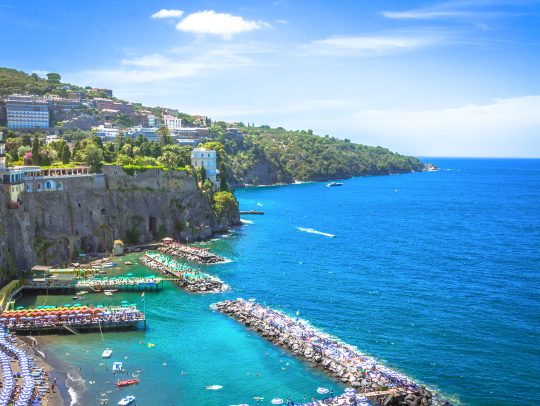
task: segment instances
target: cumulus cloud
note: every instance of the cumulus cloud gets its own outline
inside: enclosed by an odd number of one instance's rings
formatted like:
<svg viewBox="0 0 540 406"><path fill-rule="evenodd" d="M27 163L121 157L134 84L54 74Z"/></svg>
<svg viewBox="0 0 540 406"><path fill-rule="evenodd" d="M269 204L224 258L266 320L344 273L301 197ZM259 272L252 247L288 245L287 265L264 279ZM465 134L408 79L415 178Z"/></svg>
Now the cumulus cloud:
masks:
<svg viewBox="0 0 540 406"><path fill-rule="evenodd" d="M271 25L263 21L247 20L240 16L235 16L228 13L217 13L212 10L207 10L193 13L187 16L175 26L178 30L197 34L208 34L221 36L226 39L230 39L233 35L245 32L248 32L267 27Z"/></svg>
<svg viewBox="0 0 540 406"><path fill-rule="evenodd" d="M155 19L178 18L179 18L185 13L181 10L173 9L162 9L157 12L153 14L152 15L151 17Z"/></svg>

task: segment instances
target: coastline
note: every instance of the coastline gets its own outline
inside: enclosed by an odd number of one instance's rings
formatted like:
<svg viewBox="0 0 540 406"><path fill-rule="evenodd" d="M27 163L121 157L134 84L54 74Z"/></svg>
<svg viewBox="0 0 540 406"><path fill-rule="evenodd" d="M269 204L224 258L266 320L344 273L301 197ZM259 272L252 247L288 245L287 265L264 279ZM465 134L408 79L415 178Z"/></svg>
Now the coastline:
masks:
<svg viewBox="0 0 540 406"><path fill-rule="evenodd" d="M62 368L58 365L47 355L46 346L35 337L31 336L17 336L20 347L32 353L35 359L37 366L44 369L49 376L50 381L56 380L55 390L47 393L43 400L44 400L43 404L46 406L73 406L77 403L73 401L77 398L70 394L70 388L67 382L68 376L67 372L62 371Z"/></svg>

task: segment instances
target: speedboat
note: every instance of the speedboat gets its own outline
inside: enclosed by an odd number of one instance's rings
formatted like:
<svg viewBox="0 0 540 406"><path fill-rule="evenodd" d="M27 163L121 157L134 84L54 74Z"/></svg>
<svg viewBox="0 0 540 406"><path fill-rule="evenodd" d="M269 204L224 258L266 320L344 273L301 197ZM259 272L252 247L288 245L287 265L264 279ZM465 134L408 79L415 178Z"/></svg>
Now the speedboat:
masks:
<svg viewBox="0 0 540 406"><path fill-rule="evenodd" d="M112 296L113 294L113 293L109 291L105 291L104 294L108 296Z"/></svg>
<svg viewBox="0 0 540 406"><path fill-rule="evenodd" d="M108 348L107 349L103 351L102 356L102 358L110 358L112 354L112 350Z"/></svg>
<svg viewBox="0 0 540 406"><path fill-rule="evenodd" d="M112 370L115 372L121 371L122 369L123 363L121 362L114 362L113 365Z"/></svg>
<svg viewBox="0 0 540 406"><path fill-rule="evenodd" d="M135 401L135 396L130 395L121 399L118 403L119 406L125 406L129 405Z"/></svg>
<svg viewBox="0 0 540 406"><path fill-rule="evenodd" d="M105 289L104 292L108 292L113 293L118 291L118 289Z"/></svg>
<svg viewBox="0 0 540 406"><path fill-rule="evenodd" d="M75 296L71 298L74 300L77 300L81 298L79 296Z"/></svg>
<svg viewBox="0 0 540 406"><path fill-rule="evenodd" d="M332 182L326 185L329 187L334 187L341 186L344 184L342 183L336 182Z"/></svg>
<svg viewBox="0 0 540 406"><path fill-rule="evenodd" d="M86 291L81 291L76 294L80 295L78 296L87 294L90 292Z"/></svg>
<svg viewBox="0 0 540 406"><path fill-rule="evenodd" d="M139 382L139 379L129 379L125 380L120 380L116 382L116 386L119 387L127 386L140 383Z"/></svg>
<svg viewBox="0 0 540 406"><path fill-rule="evenodd" d="M126 265L132 265L134 264L130 261L126 261L125 264Z"/></svg>
<svg viewBox="0 0 540 406"><path fill-rule="evenodd" d="M219 385L210 385L205 387L207 388L205 389L210 390L218 390L223 388L223 386Z"/></svg>
<svg viewBox="0 0 540 406"><path fill-rule="evenodd" d="M100 265L101 268L109 268L116 267L117 265L116 263L112 262L105 262Z"/></svg>

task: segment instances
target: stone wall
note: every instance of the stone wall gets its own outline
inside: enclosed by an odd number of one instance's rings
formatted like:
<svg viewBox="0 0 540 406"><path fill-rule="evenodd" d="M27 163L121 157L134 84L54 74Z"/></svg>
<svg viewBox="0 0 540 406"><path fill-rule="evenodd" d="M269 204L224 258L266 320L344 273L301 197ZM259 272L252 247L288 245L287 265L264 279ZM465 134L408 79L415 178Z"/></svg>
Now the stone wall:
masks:
<svg viewBox="0 0 540 406"><path fill-rule="evenodd" d="M220 222L212 208L208 197L197 188L192 177L185 172L171 171L150 171L133 176L123 173L121 168L108 167L105 176L106 188L95 187L96 177L92 183L79 177L72 180L73 184L66 183L66 190L22 194L23 204L19 209L7 209L7 195L0 192L0 280L5 281L13 277L7 271L28 268L37 263L50 264L59 262L83 250L87 252L110 252L115 239L122 239L126 244L145 243L167 236L182 240L192 241L209 238L216 232L222 232L239 223L238 215ZM113 170L119 171L113 176Z"/></svg>

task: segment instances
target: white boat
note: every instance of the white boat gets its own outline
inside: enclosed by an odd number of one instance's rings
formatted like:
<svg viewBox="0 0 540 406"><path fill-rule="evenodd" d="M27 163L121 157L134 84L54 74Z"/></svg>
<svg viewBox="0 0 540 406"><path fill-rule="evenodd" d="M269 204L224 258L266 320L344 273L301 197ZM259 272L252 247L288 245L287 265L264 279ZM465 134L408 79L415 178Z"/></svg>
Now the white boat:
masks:
<svg viewBox="0 0 540 406"><path fill-rule="evenodd" d="M223 386L219 385L210 385L205 387L207 388L205 389L210 390L218 390L223 388Z"/></svg>
<svg viewBox="0 0 540 406"><path fill-rule="evenodd" d="M112 354L112 350L108 348L107 349L103 351L102 356L102 358L110 358Z"/></svg>
<svg viewBox="0 0 540 406"><path fill-rule="evenodd" d="M114 362L113 365L112 370L116 372L122 370L123 363L121 362Z"/></svg>
<svg viewBox="0 0 540 406"><path fill-rule="evenodd" d="M104 292L106 292L113 293L118 291L118 289L105 289Z"/></svg>
<svg viewBox="0 0 540 406"><path fill-rule="evenodd" d="M114 294L111 292L105 291L104 294L108 296L112 296Z"/></svg>
<svg viewBox="0 0 540 406"><path fill-rule="evenodd" d="M84 295L90 293L87 291L81 291L77 293L77 295L81 296L79 295Z"/></svg>
<svg viewBox="0 0 540 406"><path fill-rule="evenodd" d="M125 406L129 405L135 401L135 396L130 395L121 399L118 403L119 406Z"/></svg>

